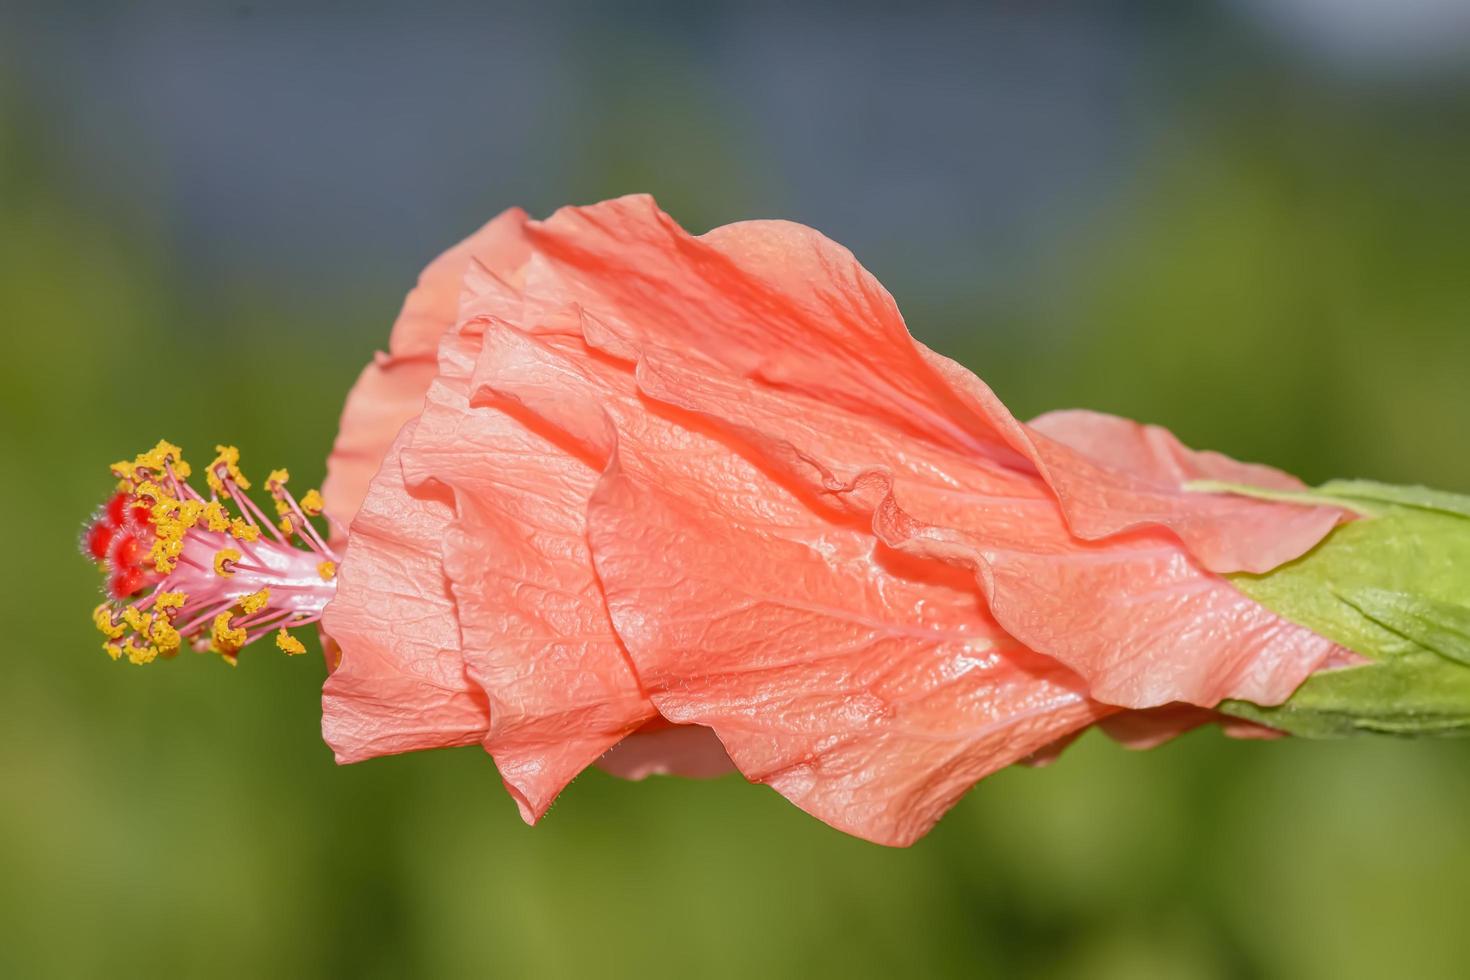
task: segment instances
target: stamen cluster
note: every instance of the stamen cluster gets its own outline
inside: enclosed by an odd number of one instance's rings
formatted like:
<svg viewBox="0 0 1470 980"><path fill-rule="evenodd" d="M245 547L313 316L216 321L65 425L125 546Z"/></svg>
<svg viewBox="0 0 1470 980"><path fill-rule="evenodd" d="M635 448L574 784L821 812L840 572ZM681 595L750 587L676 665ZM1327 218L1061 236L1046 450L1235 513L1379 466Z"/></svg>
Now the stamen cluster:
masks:
<svg viewBox="0 0 1470 980"><path fill-rule="evenodd" d="M264 483L277 511L274 521L244 492L252 485L240 470L238 448L222 445L204 473L210 496L202 496L188 481L193 472L178 446L161 441L151 450L111 466L119 482L116 494L97 512L83 536L83 549L105 573L107 599L94 610L93 620L105 637L103 648L112 658L142 664L176 655L185 643L198 651L213 650L233 666L242 648L272 632L277 646L287 654L303 653L306 647L287 630L316 622L334 593L338 557L311 521L323 512L320 492L311 489L298 500L287 488L288 472L273 470Z"/></svg>

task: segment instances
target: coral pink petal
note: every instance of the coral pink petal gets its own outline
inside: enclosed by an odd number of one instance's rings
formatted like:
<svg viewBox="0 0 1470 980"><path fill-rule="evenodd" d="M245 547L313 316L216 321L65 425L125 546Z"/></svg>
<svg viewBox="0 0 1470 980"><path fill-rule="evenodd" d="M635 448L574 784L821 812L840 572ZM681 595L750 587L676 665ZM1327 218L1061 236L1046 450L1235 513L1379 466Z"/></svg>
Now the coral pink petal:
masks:
<svg viewBox="0 0 1470 980"><path fill-rule="evenodd" d="M1023 425L974 374L912 341L892 299L846 250L799 224L753 221L690 237L645 197L561 211L543 223L509 211L430 266L396 323L389 352L369 366L349 397L325 488L330 516L353 527L336 597L323 620L343 659L324 687L324 734L342 762L411 749L482 742L528 821L538 819L565 784L591 762L633 779L657 772L715 774L732 764L834 826L885 844L913 842L980 777L1019 760L1044 764L1093 721L1131 744L1148 745L1213 719L1241 738L1275 734L1207 711L1227 696L1277 704L1317 667L1345 660L1341 649L1252 602L1216 573L1266 570L1306 552L1343 517L1340 511L1185 490L1200 478L1296 489L1291 476L1186 448L1166 431L1090 412L1055 413Z"/></svg>
<svg viewBox="0 0 1470 980"><path fill-rule="evenodd" d="M929 567L893 572L852 532L787 525L790 515L742 513L743 527L725 507L710 514L658 491L665 472L612 469L592 507L594 545L614 616L660 711L672 720L711 726L747 779L768 783L799 806L837 828L887 845L906 845L920 836L979 779L1086 725L1107 710L1087 700L1080 681L1053 661L1030 653L989 622L973 596ZM647 576L651 548L677 563L677 580ZM744 522L776 520L769 529Z"/></svg>
<svg viewBox="0 0 1470 980"><path fill-rule="evenodd" d="M1223 717L1208 709L1192 705L1175 703L1149 709L1121 712L1100 721L1098 726L1114 740L1128 748L1136 750L1152 749L1172 739Z"/></svg>
<svg viewBox="0 0 1470 980"><path fill-rule="evenodd" d="M404 489L397 463L399 449L412 434L411 422L393 445L358 514L340 572L336 597L326 607L323 626L344 652L335 670L326 680L323 691L323 736L342 764L380 755L479 742L488 728L489 717L484 695L465 675L454 604L445 584L437 547L453 513L445 502L410 498Z"/></svg>
<svg viewBox="0 0 1470 980"><path fill-rule="evenodd" d="M1245 740L1278 740L1287 737L1287 733L1259 724L1249 721L1224 715L1220 715L1216 720L1223 732L1230 738Z"/></svg>
<svg viewBox="0 0 1470 980"><path fill-rule="evenodd" d="M882 547L863 526L814 508L740 456L695 418L672 409L654 410L638 397L631 371L565 337L532 337L491 324L475 379L489 394L513 401L567 434L568 442L606 453L604 473L588 507L588 534L614 623L654 704L671 722L709 726L747 779L768 783L804 809L838 828L889 845L915 840L978 779L1110 711L1087 700L1078 677L1051 659L1035 655L1006 635L986 612L969 575L941 563L913 560Z"/></svg>
<svg viewBox="0 0 1470 980"><path fill-rule="evenodd" d="M1084 733L1086 729L1080 729L1066 734L1017 761L1017 764L1035 768L1044 768L1056 762L1066 750Z"/></svg>
<svg viewBox="0 0 1470 980"><path fill-rule="evenodd" d="M520 208L510 208L499 214L467 238L436 258L421 272L417 285L408 295L391 332L389 350L394 356L435 355L442 335L458 318L466 275L472 266L481 267L508 280L513 279L530 256L530 245L524 231L529 216Z"/></svg>
<svg viewBox="0 0 1470 980"><path fill-rule="evenodd" d="M1272 467L1240 462L1218 452L1190 450L1165 428L1090 410L1061 410L1045 413L1029 423L1033 429L1101 463L1163 484L1176 486L1198 480L1212 480L1250 485L1271 490L1284 491L1302 490L1306 487L1300 480Z"/></svg>
<svg viewBox="0 0 1470 980"><path fill-rule="evenodd" d="M1102 720L1098 726L1112 738L1130 749L1141 750L1153 749L1174 738L1207 724L1217 724L1228 737L1251 740L1266 740L1284 737L1282 733L1264 726L1206 709L1184 704L1171 704L1148 710L1122 712Z"/></svg>
<svg viewBox="0 0 1470 980"><path fill-rule="evenodd" d="M1302 489L1301 481L1269 466L1238 462L1220 453L1190 450L1166 430L1099 413L1074 411L1047 414L1026 430L1033 457L1058 496L1074 533L1092 540L1142 526L1163 526L1177 534L1202 565L1215 573L1265 573L1306 553L1351 514L1337 508L1274 502L1236 495L1186 491L1185 485L1196 480L1221 480L1280 490ZM959 388L984 386L959 364L931 352L930 357Z"/></svg>
<svg viewBox="0 0 1470 980"><path fill-rule="evenodd" d="M705 359L733 375L850 411L909 439L1039 473L1056 496L1075 535L1096 539L1145 525L1165 526L1180 536L1198 560L1211 571L1264 571L1305 552L1343 516L1337 510L1190 493L1153 473L1127 472L1100 463L1018 422L978 378L913 342L891 297L845 249L804 226L778 221L744 222L719 228L700 238L689 236L645 197L628 197L585 208L568 208L526 228L540 255L562 272L560 299L581 303L626 342L643 349L660 347Z"/></svg>
<svg viewBox="0 0 1470 980"><path fill-rule="evenodd" d="M1304 490L1303 482L1270 466L1242 463L1217 452L1189 450L1167 429L1097 412L1074 410L1047 413L1031 422L1033 447L1046 466L1075 530L1093 538L1152 523L1170 527L1182 538L1205 567L1218 572L1242 571L1262 574L1311 550L1346 514L1334 508L1288 506L1237 495L1189 493L1181 500L1179 490L1192 481L1222 481L1281 491ZM948 371L958 373L964 370L956 364Z"/></svg>
<svg viewBox="0 0 1470 980"><path fill-rule="evenodd" d="M1247 721L1197 706L1175 703L1154 708L1122 711L1100 718L1095 724L1110 737L1129 749L1140 750L1152 749L1207 724L1217 724L1226 736L1237 739L1266 740L1283 738L1284 733ZM1022 760L1022 764L1040 768L1052 764L1083 732L1079 731L1066 735Z"/></svg>
<svg viewBox="0 0 1470 980"><path fill-rule="evenodd" d="M641 347L653 345L700 353L726 370L772 386L802 390L820 401L849 409L909 437L1011 463L1025 463L1001 434L941 385L910 338L892 298L845 249L801 225L777 221L746 222L722 227L699 239L691 236L641 194L582 208L563 208L544 222L529 222L526 230L549 273L559 277L560 302L577 302L597 315L612 332Z"/></svg>
<svg viewBox="0 0 1470 980"><path fill-rule="evenodd" d="M1000 625L1031 649L1054 656L1088 680L1093 698L1112 705L1144 709L1178 700L1211 707L1226 696L1277 704L1337 651L1329 641L1286 621L1242 594L1225 580L1198 567L1174 536L1163 530L1137 531L1090 543L1073 536L1047 491L954 455L926 451L876 427L866 428L807 398L646 360L639 374L640 389L649 396L706 415L745 442L770 465L805 483L812 494L865 517L878 537L896 550L972 568Z"/></svg>
<svg viewBox="0 0 1470 980"><path fill-rule="evenodd" d="M1248 521L1232 499L1187 493L1179 486L1097 463L1016 421L975 376L913 344L889 297L846 251L807 229L781 222L749 222L692 239L644 199L625 199L585 209L567 209L527 228L542 262L528 271L525 289L549 309L557 300L580 305L590 340L614 356L640 355L639 385L645 395L707 417L771 466L836 504L867 515L884 543L909 553L972 566L1001 625L1030 648L1054 656L1086 678L1096 699L1137 709L1179 701L1209 706L1228 696L1276 704L1335 651L1330 643L1275 616L1202 567L1179 542L1210 545L1247 531L1275 563L1308 546L1340 517L1336 510L1250 502ZM1077 525L1101 506L1108 525L1097 541L1079 540ZM1241 555L1241 567L1257 566L1254 556Z"/></svg>
<svg viewBox="0 0 1470 980"><path fill-rule="evenodd" d="M346 540L342 530L351 524L392 442L405 423L415 416L421 408L425 393L437 373L435 357L395 357L379 352L362 372L347 396L337 437L327 463L327 474L322 486L324 509L333 522L332 544L339 547Z"/></svg>
<svg viewBox="0 0 1470 980"><path fill-rule="evenodd" d="M418 414L437 367L436 352L440 338L456 318L464 275L473 261L506 274L524 264L530 250L522 230L528 216L519 209L509 209L490 221L475 233L433 261L422 273L416 287L409 293L392 330L388 353L379 355L365 369L348 395L322 489L326 512L343 530L349 526L368 490L369 483L402 425Z"/></svg>
<svg viewBox="0 0 1470 980"><path fill-rule="evenodd" d="M403 457L405 477L414 496L452 493L455 516L443 536L443 568L455 597L467 673L489 698L491 721L483 741L528 823L540 818L566 784L616 743L655 716L614 633L586 543L586 506L599 472L498 407L469 407L468 381L481 345L482 322L472 320L446 335L441 345L440 370ZM480 301L486 288L506 289L482 277L478 280Z"/></svg>
<svg viewBox="0 0 1470 980"><path fill-rule="evenodd" d="M631 780L641 780L654 775L672 775L690 778L713 778L736 770L723 745L711 729L696 725L679 725L640 731L627 737L598 760L598 767L614 775Z"/></svg>

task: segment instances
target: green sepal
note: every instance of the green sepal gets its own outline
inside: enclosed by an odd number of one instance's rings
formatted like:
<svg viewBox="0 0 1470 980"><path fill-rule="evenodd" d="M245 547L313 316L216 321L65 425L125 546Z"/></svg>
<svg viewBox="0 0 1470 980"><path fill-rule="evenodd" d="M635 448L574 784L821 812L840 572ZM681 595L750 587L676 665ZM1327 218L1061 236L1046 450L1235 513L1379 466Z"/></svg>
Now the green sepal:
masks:
<svg viewBox="0 0 1470 980"><path fill-rule="evenodd" d="M1370 620L1410 641L1461 665L1470 666L1470 607L1442 601L1427 597L1373 588L1340 593L1340 597Z"/></svg>
<svg viewBox="0 0 1470 980"><path fill-rule="evenodd" d="M1222 712L1301 737L1336 738L1364 734L1386 734L1421 737L1470 735L1470 669L1447 661L1435 654L1414 653L1388 662L1325 671L1310 678L1283 705L1265 707L1242 701L1227 701L1218 706Z"/></svg>
<svg viewBox="0 0 1470 980"><path fill-rule="evenodd" d="M1441 491L1419 486L1402 486L1363 480L1335 480L1325 484L1312 493L1328 498L1394 505L1432 511L1444 514L1470 518L1470 496Z"/></svg>
<svg viewBox="0 0 1470 980"><path fill-rule="evenodd" d="M1368 664L1322 671L1307 680L1286 703L1271 708L1234 700L1220 705L1222 711L1300 736L1324 738L1368 732L1419 736L1470 734L1470 497L1415 487L1403 487L1359 481L1336 481L1312 491L1286 495L1256 492L1251 495L1339 505L1356 511L1362 518L1337 527L1322 543L1302 558L1262 575L1235 575L1231 580L1248 595L1289 620L1304 625L1368 659Z"/></svg>

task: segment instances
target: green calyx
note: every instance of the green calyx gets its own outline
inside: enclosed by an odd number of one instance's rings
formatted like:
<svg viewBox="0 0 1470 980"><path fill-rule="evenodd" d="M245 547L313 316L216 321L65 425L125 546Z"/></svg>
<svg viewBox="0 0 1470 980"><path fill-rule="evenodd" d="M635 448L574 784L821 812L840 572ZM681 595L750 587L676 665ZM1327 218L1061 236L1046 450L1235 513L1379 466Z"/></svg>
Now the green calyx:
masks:
<svg viewBox="0 0 1470 980"><path fill-rule="evenodd" d="M1263 575L1230 576L1243 592L1287 619L1307 627L1370 660L1369 664L1323 671L1309 678L1283 705L1266 707L1243 701L1223 702L1219 710L1299 736L1321 738L1373 733L1413 736L1470 735L1470 497L1415 487L1402 487L1362 481L1334 481L1314 490L1285 494L1217 484L1193 485L1191 489L1341 506L1359 513L1362 519L1341 525L1307 555Z"/></svg>

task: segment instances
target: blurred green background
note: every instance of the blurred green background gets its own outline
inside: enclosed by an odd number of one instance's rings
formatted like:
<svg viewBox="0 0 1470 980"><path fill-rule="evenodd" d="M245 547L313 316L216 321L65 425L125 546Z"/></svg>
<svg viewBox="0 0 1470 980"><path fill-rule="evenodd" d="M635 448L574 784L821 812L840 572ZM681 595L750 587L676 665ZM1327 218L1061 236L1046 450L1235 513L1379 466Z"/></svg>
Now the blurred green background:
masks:
<svg viewBox="0 0 1470 980"><path fill-rule="evenodd" d="M17 4L0 13L0 442L9 551L0 684L0 976L947 976L1056 978L1459 977L1470 975L1464 896L1470 875L1470 743L1234 743L1204 731L1142 755L1088 736L1050 769L1008 771L984 782L914 849L889 851L842 836L741 780L631 784L587 772L536 829L523 827L485 755L467 748L336 768L318 736L320 660L247 653L236 670L193 655L141 669L107 661L87 617L98 582L73 540L109 487L106 464L166 436L196 453L232 440L255 470L287 464L303 483L320 477L341 399L424 261L508 204L536 210L646 189L691 229L752 216L793 216L847 242L896 295L918 336L978 370L1020 414L1083 405L1168 424L1188 442L1282 465L1313 481L1348 474L1470 491L1470 93L1463 5L1432 0L1197 4L769 5L508 6Z"/></svg>

